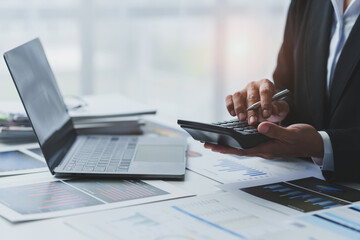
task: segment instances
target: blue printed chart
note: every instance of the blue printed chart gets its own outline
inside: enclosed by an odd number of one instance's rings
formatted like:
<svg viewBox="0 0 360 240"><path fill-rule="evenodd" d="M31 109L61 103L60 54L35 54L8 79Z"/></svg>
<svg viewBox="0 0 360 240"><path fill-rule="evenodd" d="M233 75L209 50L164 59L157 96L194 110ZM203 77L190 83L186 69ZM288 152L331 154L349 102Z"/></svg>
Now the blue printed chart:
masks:
<svg viewBox="0 0 360 240"><path fill-rule="evenodd" d="M219 193L211 195L199 196L193 198L174 200L176 201L156 203L150 207L145 205L132 208L115 209L113 212L98 213L91 219L81 216L73 218L66 222L67 225L78 230L86 236L95 236L99 239L135 239L164 240L211 240L224 239L228 240L257 239L269 239L260 237L265 236L285 230L283 224L279 223L284 217L277 214L273 215L271 211L267 209L253 204L228 193ZM280 221L273 221L274 218Z"/></svg>
<svg viewBox="0 0 360 240"><path fill-rule="evenodd" d="M244 157L240 158L229 155L211 152L210 150L204 149L203 145L195 142L191 142L190 147L190 152L194 152L198 153L197 157L189 157L187 167L191 170L221 183L225 183L246 182L250 184L251 181L256 182L264 181L269 182L276 182L301 178L321 175L319 168L312 163L303 161L298 159L276 160L268 160L256 157Z"/></svg>
<svg viewBox="0 0 360 240"><path fill-rule="evenodd" d="M235 161L227 159L219 159L218 161L219 163L214 165L215 168L218 168L218 171L221 172L229 172L227 173L236 172L242 172L242 175L251 177L264 176L268 175L266 172L252 168Z"/></svg>
<svg viewBox="0 0 360 240"><path fill-rule="evenodd" d="M244 181L250 181L254 180L267 179L275 175L266 169L256 164L256 160L254 163L250 163L247 161L242 161L238 159L231 157L224 158L222 155L221 158L216 159L213 157L206 157L209 156L205 154L200 157L194 158L189 158L188 164L188 168L193 171L213 179L221 183L228 183Z"/></svg>
<svg viewBox="0 0 360 240"><path fill-rule="evenodd" d="M321 212L316 214L303 216L298 218L300 220L306 222L310 224L334 233L347 238L356 240L360 239L360 206L353 206L351 207L344 207Z"/></svg>
<svg viewBox="0 0 360 240"><path fill-rule="evenodd" d="M184 197L190 195L163 181L151 181L151 182L136 180L84 180L70 180L50 181L38 183L22 185L0 188L0 214L11 221L19 221L40 219L65 215L92 211L132 205L175 198Z"/></svg>
<svg viewBox="0 0 360 240"><path fill-rule="evenodd" d="M346 186L342 189L336 185L336 189L342 190L344 197L338 194L339 191L336 191L337 195L336 198L323 192L323 186L321 191L314 191L318 185L315 184L323 183L321 186L328 184L324 181L313 178L307 178L294 181L286 182L281 182L253 187L243 188L241 190L247 193L266 200L291 208L303 212L310 212L320 210L324 210L347 205L351 203L345 194L346 192ZM334 186L326 186L326 189L335 189ZM307 187L308 185L316 187L309 188ZM352 190L356 192L357 194L357 190Z"/></svg>
<svg viewBox="0 0 360 240"><path fill-rule="evenodd" d="M19 150L14 150L12 151L8 151L0 152L0 176L9 175L21 174L48 170L45 162L40 160L25 153Z"/></svg>

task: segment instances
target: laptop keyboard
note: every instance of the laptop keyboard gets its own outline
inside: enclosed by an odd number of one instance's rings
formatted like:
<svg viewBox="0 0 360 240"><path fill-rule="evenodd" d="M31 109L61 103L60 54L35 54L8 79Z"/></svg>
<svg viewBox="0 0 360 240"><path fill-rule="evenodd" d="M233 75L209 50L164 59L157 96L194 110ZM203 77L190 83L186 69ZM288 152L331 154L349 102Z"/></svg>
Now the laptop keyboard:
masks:
<svg viewBox="0 0 360 240"><path fill-rule="evenodd" d="M129 138L121 137L114 137L108 138L92 136L86 139L75 153L68 163L66 164L65 169L66 171L83 172L127 172L135 151L138 139L137 137L127 137Z"/></svg>

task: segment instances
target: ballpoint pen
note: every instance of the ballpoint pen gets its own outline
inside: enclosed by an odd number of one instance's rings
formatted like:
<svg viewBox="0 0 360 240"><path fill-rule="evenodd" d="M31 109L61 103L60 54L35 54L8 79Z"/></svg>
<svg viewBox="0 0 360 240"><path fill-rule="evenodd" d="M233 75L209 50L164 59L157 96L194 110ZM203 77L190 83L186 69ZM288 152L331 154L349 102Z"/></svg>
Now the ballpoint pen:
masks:
<svg viewBox="0 0 360 240"><path fill-rule="evenodd" d="M272 101L278 100L284 97L291 92L287 89L286 89L284 90L283 90L279 92L274 95L273 94ZM249 107L248 106L247 111L258 109L261 105L261 102L259 101L253 104Z"/></svg>

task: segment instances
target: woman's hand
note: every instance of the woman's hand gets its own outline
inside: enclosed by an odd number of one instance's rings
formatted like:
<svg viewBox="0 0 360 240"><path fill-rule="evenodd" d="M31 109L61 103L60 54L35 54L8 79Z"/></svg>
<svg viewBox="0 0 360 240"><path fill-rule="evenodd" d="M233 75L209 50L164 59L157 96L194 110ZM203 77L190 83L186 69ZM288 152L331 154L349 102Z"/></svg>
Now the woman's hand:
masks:
<svg viewBox="0 0 360 240"><path fill-rule="evenodd" d="M247 118L249 125L253 125L257 123L265 120L273 122L279 122L283 120L287 115L289 111L289 106L287 102L283 101L272 101L272 97L276 92L275 87L272 82L267 79L262 79L262 80L254 82L249 83L244 89L226 97L226 106L231 116L237 116L240 121L245 121ZM247 108L258 101L261 101L261 106L258 110L253 110L246 112Z"/></svg>

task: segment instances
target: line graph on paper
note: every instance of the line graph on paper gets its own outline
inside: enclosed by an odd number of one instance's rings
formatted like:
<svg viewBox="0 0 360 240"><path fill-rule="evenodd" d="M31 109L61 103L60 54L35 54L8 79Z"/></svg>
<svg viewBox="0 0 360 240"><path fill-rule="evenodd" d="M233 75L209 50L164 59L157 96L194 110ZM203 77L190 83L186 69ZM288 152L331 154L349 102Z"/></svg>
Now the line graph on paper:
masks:
<svg viewBox="0 0 360 240"><path fill-rule="evenodd" d="M242 157L231 155L226 155L209 151L195 142L190 144L190 150L201 153L201 156L194 158L188 158L188 163L187 168L202 175L224 184L228 183L257 181L255 182L263 181L274 181L274 182L291 180L304 177L315 176L321 179L321 170L311 162L304 161L304 160L291 158L287 159L277 159L269 160L257 157Z"/></svg>

